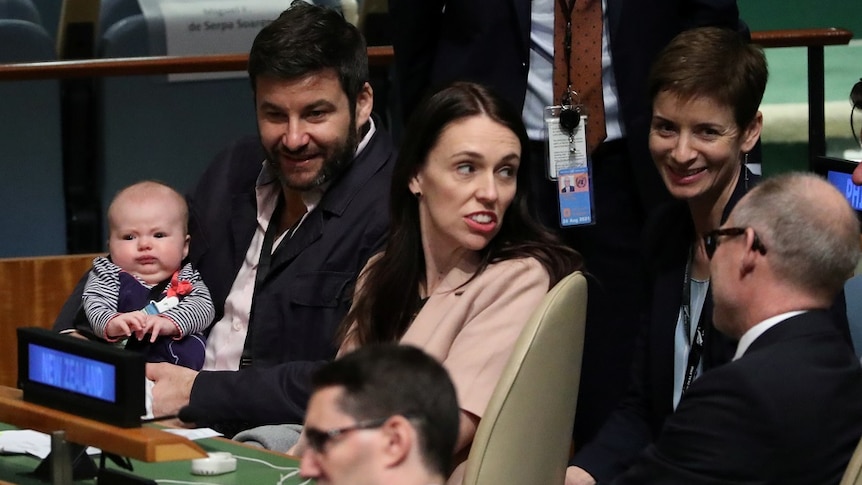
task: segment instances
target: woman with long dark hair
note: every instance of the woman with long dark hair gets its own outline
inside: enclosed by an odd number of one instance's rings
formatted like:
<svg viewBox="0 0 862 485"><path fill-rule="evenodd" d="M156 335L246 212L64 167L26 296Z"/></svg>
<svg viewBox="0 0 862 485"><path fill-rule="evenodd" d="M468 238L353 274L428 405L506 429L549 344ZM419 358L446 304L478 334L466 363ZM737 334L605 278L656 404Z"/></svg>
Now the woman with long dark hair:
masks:
<svg viewBox="0 0 862 485"><path fill-rule="evenodd" d="M398 341L418 346L444 363L457 388L461 418L456 463L461 463L466 456L477 425L519 333L548 290L564 276L582 267L580 255L567 247L530 216L525 166L529 161L522 154L528 140L520 115L489 90L477 84L458 82L432 95L417 109L407 127L391 185L391 217L389 239L383 251L369 262L359 280L353 304L340 333L342 352L368 343ZM449 481L460 482L460 470Z"/></svg>

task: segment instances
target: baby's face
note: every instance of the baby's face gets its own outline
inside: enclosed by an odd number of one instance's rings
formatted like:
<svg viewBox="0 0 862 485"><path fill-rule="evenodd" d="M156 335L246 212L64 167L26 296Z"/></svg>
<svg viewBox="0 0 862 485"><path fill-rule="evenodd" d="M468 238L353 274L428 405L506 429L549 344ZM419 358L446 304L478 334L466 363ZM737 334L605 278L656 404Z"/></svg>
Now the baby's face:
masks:
<svg viewBox="0 0 862 485"><path fill-rule="evenodd" d="M187 256L189 238L185 230L185 224L180 210L171 201L150 199L142 201L117 201L111 212L111 226L108 244L112 261L125 271L138 277L148 284L153 285L171 277L174 272L179 269L183 259Z"/></svg>

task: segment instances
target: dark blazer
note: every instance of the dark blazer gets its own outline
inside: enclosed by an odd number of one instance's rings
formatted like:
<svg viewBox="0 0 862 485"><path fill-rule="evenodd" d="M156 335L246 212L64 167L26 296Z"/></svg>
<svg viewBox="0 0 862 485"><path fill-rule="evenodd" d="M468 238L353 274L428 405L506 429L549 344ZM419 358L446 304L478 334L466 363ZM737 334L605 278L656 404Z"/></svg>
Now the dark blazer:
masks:
<svg viewBox="0 0 862 485"><path fill-rule="evenodd" d="M613 483L621 484L712 484L723 483L746 484L835 484L839 482L862 433L862 371L856 358L826 311L811 311L786 320L768 330L756 339L740 359L705 374L693 383L681 401L676 412L667 421L656 443L648 448L631 469Z"/></svg>
<svg viewBox="0 0 862 485"><path fill-rule="evenodd" d="M645 260L648 266L648 279L651 283L649 319L641 328L634 357L630 387L616 411L612 413L595 438L577 453L571 463L585 469L599 482L611 479L627 468L633 459L648 445L653 442L668 415L673 413L674 335L682 300L682 288L689 251L695 229L687 204L683 201L675 200L660 207L647 223L645 231ZM707 294L700 317L706 330L702 363L704 372L733 358L736 342L715 330L712 324L712 307L711 289ZM759 181L759 177L744 169L728 202L723 211L722 221L726 220L735 204Z"/></svg>
<svg viewBox="0 0 862 485"><path fill-rule="evenodd" d="M673 201L661 206L647 223L644 236L645 258L650 286L647 294L651 295L649 317L638 337L629 389L618 407L610 416L593 440L585 445L572 459L571 464L585 469L600 482L605 482L622 473L643 450L657 438L666 420L673 412L674 352L675 330L682 301L682 287L694 226L687 204L682 201ZM730 361L734 355L737 342L716 330L712 324L713 306L710 286L701 313L705 331L702 365L704 374ZM742 197L759 182L759 177L745 169L722 213L722 223L726 221L732 210ZM847 345L850 340L844 296L841 291L832 308L832 320Z"/></svg>
<svg viewBox="0 0 862 485"><path fill-rule="evenodd" d="M531 0L389 0L389 11L392 18L395 59L405 115L409 115L423 95L441 85L457 79L476 81L496 88L519 112L523 108L529 68L529 49ZM713 25L736 29L740 27L736 0L607 0L610 44L622 118L626 130L631 162L630 169L645 207L650 208L667 199L666 191L650 161L647 145L647 137L651 115L650 101L646 93L646 81L651 64L658 53L673 37L686 28Z"/></svg>
<svg viewBox="0 0 862 485"><path fill-rule="evenodd" d="M322 361L331 360L336 352L334 333L349 308L355 279L369 257L380 249L388 226L388 197L395 152L388 135L378 124L377 132L359 156L339 178L332 182L318 206L309 214L290 239L285 239L273 256L270 272L256 294L252 322L252 366L237 372L202 372L196 379L183 417L196 422L240 422L242 427L271 423L302 423L310 391L310 374ZM251 241L256 225L255 182L265 156L257 139L249 137L228 148L210 166L189 198L190 207L191 259L209 287L219 314Z"/></svg>
<svg viewBox="0 0 862 485"><path fill-rule="evenodd" d="M377 124L377 132L363 151L331 185L317 207L309 213L292 238L286 239L273 256L270 271L256 296L251 334L252 366L237 372L201 372L195 380L189 404L180 414L184 420L217 427L227 434L261 424L303 422L310 391L310 373L324 361L331 360L337 351L333 335L349 308L355 279L371 255L380 250L388 227L388 197L395 154L389 135ZM188 198L190 213L189 232L191 237L189 258L208 285L219 320L224 313L224 303L247 251L256 227L255 183L266 156L257 137L246 137L236 142L216 157ZM56 330L70 328L80 306L82 285L68 300L54 326Z"/></svg>

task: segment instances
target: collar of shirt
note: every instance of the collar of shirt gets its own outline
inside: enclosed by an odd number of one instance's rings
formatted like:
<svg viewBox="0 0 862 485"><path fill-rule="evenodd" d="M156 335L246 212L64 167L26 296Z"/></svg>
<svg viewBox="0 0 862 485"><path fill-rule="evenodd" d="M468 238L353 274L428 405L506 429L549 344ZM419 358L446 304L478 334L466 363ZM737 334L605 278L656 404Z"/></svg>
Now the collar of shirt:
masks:
<svg viewBox="0 0 862 485"><path fill-rule="evenodd" d="M793 311L777 315L769 318L757 324L746 331L740 339L733 360L739 359L747 350L752 343L765 332L774 326L790 318L806 312L803 310L801 311Z"/></svg>
<svg viewBox="0 0 862 485"><path fill-rule="evenodd" d="M364 134L357 147L354 158L358 157L368 144L376 131L376 126L373 117L369 117L368 122L368 128L366 133Z"/></svg>

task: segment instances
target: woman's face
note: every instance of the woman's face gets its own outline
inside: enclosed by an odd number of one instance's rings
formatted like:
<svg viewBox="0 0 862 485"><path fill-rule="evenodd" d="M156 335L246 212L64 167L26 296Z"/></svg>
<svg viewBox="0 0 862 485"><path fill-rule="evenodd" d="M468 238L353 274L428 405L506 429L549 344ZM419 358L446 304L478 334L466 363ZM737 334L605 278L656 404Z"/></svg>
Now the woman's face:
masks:
<svg viewBox="0 0 862 485"><path fill-rule="evenodd" d="M416 175L409 181L409 189L415 194L419 193L419 214L424 248L444 257L462 249L477 251L485 247L499 231L506 211L515 196L517 173L520 164L521 150L519 139L510 129L482 114L455 121L445 128Z"/></svg>
<svg viewBox="0 0 862 485"><path fill-rule="evenodd" d="M751 150L759 137L763 117L759 112L752 123L742 133L734 120L732 108L719 103L708 97L698 97L683 102L676 94L663 90L655 97L649 139L649 147L655 164L670 194L678 199L714 203L724 193L730 193L740 167L740 155Z"/></svg>

